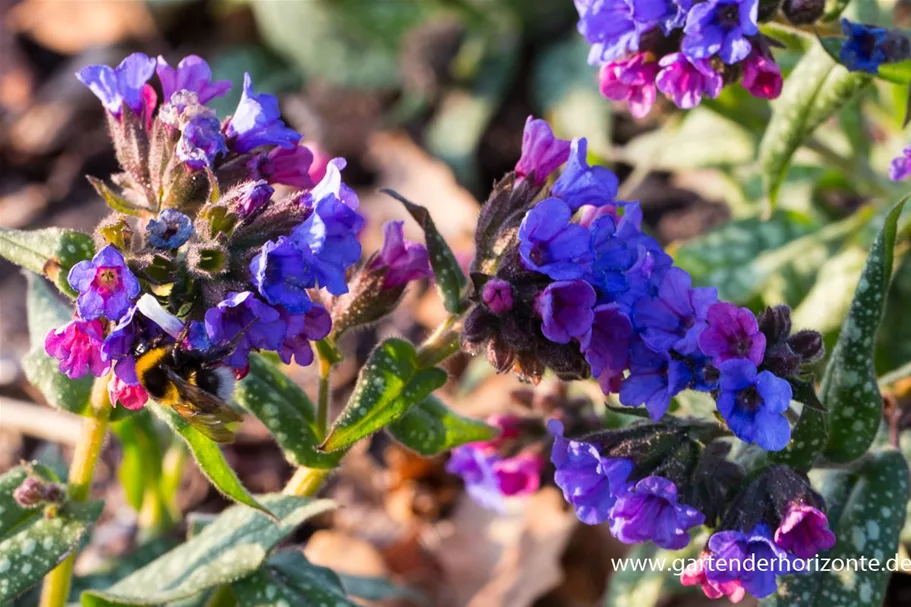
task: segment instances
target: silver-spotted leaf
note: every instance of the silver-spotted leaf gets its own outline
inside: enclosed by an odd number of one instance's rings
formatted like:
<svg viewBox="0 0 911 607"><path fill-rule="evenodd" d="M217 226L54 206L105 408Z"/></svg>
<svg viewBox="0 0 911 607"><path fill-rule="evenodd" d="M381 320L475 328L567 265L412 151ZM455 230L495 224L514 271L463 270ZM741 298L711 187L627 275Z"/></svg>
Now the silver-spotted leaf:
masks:
<svg viewBox="0 0 911 607"><path fill-rule="evenodd" d="M0 255L11 262L35 273L46 276L54 282L61 291L71 296L76 296L66 279L69 271L79 261L91 258L94 253L94 245L90 235L80 232L58 228L48 228L28 231L0 228Z"/></svg>
<svg viewBox="0 0 911 607"><path fill-rule="evenodd" d="M325 605L335 607L357 607L357 603L348 599L346 592L337 575L329 569L313 565L300 552L288 551L278 553L270 558L263 567L249 576L234 583L232 588L239 607L281 607L287 605Z"/></svg>
<svg viewBox="0 0 911 607"><path fill-rule="evenodd" d="M387 427L388 432L399 442L408 448L422 455L433 456L463 444L489 440L497 435L498 430L481 421L460 415L451 409L436 397L431 396L410 409L400 418Z"/></svg>

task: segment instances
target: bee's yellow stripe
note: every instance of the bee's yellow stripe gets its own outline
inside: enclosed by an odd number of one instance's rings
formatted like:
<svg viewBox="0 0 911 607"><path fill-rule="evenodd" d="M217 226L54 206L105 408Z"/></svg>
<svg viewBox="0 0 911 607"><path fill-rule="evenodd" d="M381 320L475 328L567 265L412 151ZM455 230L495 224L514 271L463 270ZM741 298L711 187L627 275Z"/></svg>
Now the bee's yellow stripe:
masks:
<svg viewBox="0 0 911 607"><path fill-rule="evenodd" d="M155 367L160 366L162 361L168 354L168 349L163 347L161 348L154 348L138 357L135 364L136 374L142 384L148 389L145 385L145 376L146 372ZM163 395L155 398L159 403L168 406L172 406L179 402L180 398L176 387L172 382L168 381Z"/></svg>

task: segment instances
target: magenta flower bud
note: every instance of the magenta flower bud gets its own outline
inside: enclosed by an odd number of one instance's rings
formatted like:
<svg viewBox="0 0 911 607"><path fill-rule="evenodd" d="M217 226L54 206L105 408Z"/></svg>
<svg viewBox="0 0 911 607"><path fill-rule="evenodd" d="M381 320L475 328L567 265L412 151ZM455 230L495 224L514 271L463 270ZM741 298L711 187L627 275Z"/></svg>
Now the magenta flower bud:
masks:
<svg viewBox="0 0 911 607"><path fill-rule="evenodd" d="M311 177L310 172L313 166L314 154L304 145L300 144L293 148L277 147L250 160L247 165L253 173L271 183L277 183L303 189L313 188L316 182Z"/></svg>
<svg viewBox="0 0 911 607"><path fill-rule="evenodd" d="M33 477L27 477L22 482L13 492L13 498L20 507L25 508L31 508L39 505L45 501L45 495L46 487L45 483L38 479Z"/></svg>
<svg viewBox="0 0 911 607"><path fill-rule="evenodd" d="M138 383L131 385L127 383L115 374L108 383L108 391L111 403L115 405L119 402L123 406L131 410L137 410L142 409L148 400L149 396L145 389Z"/></svg>
<svg viewBox="0 0 911 607"><path fill-rule="evenodd" d="M821 551L830 549L835 545L836 535L829 529L828 520L825 514L816 508L807 504L797 503L791 505L774 534L775 544L800 558L811 558Z"/></svg>
<svg viewBox="0 0 911 607"><path fill-rule="evenodd" d="M690 564L681 574L680 579L682 586L690 586L699 585L707 598L717 599L723 596L727 597L729 601L736 604L742 601L746 594L746 590L738 580L734 580L726 582L712 582L707 577L705 568L706 560L712 557L711 551L706 551L699 560Z"/></svg>
<svg viewBox="0 0 911 607"><path fill-rule="evenodd" d="M522 147L522 154L515 168L516 173L519 178L528 177L533 171L535 185L542 185L555 170L569 159L570 147L570 142L555 137L548 123L541 119L533 119L530 115L526 122L523 134Z"/></svg>
<svg viewBox="0 0 911 607"><path fill-rule="evenodd" d="M514 302L512 286L508 282L498 279L492 279L483 285L481 296L484 303L494 314L502 314L512 310Z"/></svg>
<svg viewBox="0 0 911 607"><path fill-rule="evenodd" d="M404 221L389 221L384 224L384 244L378 255L374 258L370 265L370 270L386 269L382 289L393 289L404 285L413 280L432 276L427 248L422 245L404 239L403 227Z"/></svg>
<svg viewBox="0 0 911 607"><path fill-rule="evenodd" d="M656 88L655 81L659 68L658 64L648 53L637 53L625 59L608 63L602 66L600 73L600 89L603 96L615 101L623 101L627 102L630 113L635 119L641 119L649 113L656 99Z"/></svg>
<svg viewBox="0 0 911 607"><path fill-rule="evenodd" d="M763 56L754 51L743 63L744 70L741 84L754 97L766 99L776 99L781 93L783 82L780 67L771 59Z"/></svg>
<svg viewBox="0 0 911 607"><path fill-rule="evenodd" d="M96 377L101 377L108 371L109 363L102 361L101 348L104 337L103 323L99 320L86 321L77 319L70 322L60 328L50 331L45 340L45 350L48 355L60 361L59 370L72 380L82 377L89 371Z"/></svg>

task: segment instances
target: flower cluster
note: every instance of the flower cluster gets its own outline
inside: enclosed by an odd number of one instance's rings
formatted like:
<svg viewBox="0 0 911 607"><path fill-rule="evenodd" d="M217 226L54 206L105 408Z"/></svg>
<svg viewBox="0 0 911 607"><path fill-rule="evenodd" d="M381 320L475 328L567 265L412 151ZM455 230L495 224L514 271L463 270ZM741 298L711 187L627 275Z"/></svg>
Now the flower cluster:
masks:
<svg viewBox="0 0 911 607"><path fill-rule="evenodd" d="M185 340L181 348L223 352L219 361L242 377L248 367L248 355L255 350L274 351L284 361L307 365L314 359L310 343L328 335L333 321L316 294L319 288L337 297L348 292L346 272L362 257L358 234L364 223L355 193L341 181L344 159L330 160L316 183L311 172L312 152L300 144L301 135L282 122L277 98L254 90L250 75L245 76L240 102L232 115L221 121L206 103L230 90L231 82L214 80L205 60L189 55L172 68L165 59L133 53L116 67L93 64L76 75L103 103L122 172L111 177L118 190L96 179L92 183L116 211L96 229L97 255L72 267L67 280L77 294L75 320L47 335L46 351L60 361L60 370L73 379L89 372L99 377L114 369L109 386L112 402L140 409L149 398L134 369L136 356L152 344ZM383 258L393 283L399 287L423 272L402 268L397 248ZM281 183L296 190L279 198L273 186ZM160 82L161 100L149 81L156 71ZM404 255L421 256L413 247Z"/></svg>
<svg viewBox="0 0 911 607"><path fill-rule="evenodd" d="M839 54L839 60L850 71L862 71L874 74L879 73L880 66L885 63L893 63L911 59L911 41L907 34L897 29L892 30L875 26L852 22L847 19L841 19L842 30L846 37Z"/></svg>
<svg viewBox="0 0 911 607"><path fill-rule="evenodd" d="M447 471L460 477L464 480L468 494L479 504L487 508L505 511L505 497L530 495L539 489L544 459L534 448L522 448L523 419L513 416L492 416L486 421L501 431L495 440L467 444L453 450L447 465Z"/></svg>
<svg viewBox="0 0 911 607"><path fill-rule="evenodd" d="M517 209L501 231L515 241L487 271L474 273L476 282L482 282L479 305L466 321L465 338L471 348L485 347L492 363L503 371L513 366L532 381L540 376L541 367L548 367L569 378L596 377L604 394L617 393L623 406L645 406L653 421L663 417L675 395L686 389L710 392L717 401L718 410L735 436L768 450L781 450L790 439L790 427L784 415L792 399L792 385L804 364L817 360L823 352L818 334L806 331L791 337L788 309L769 310L759 320L748 310L718 300L716 288L694 287L690 278L641 227L642 213L638 203L616 200L617 178L608 169L587 164L585 138L567 142L555 138L545 122L530 119L516 175L497 188L485 211L506 214L496 207L514 205ZM549 188L543 184L563 160L567 164Z"/></svg>
<svg viewBox="0 0 911 607"><path fill-rule="evenodd" d="M738 82L753 96L772 100L780 94L782 85L781 70L773 58L768 41L759 32L759 22L770 19L778 10L778 2L760 2L756 0L706 0L700 3L689 0L574 0L579 16L578 30L591 45L589 64L600 66L600 83L602 94L613 100L627 102L631 114L638 119L648 115L660 90L680 108L689 109L699 104L704 97L716 98L725 86ZM823 2L813 3L813 11L797 10L794 3L786 3L783 10L793 23L810 23L822 14Z"/></svg>

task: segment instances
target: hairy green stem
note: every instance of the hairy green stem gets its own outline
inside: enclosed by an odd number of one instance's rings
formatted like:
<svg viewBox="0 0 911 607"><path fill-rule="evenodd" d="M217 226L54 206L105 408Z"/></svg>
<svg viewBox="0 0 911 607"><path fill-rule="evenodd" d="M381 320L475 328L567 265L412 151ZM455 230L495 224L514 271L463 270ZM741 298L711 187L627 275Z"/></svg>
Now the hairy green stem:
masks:
<svg viewBox="0 0 911 607"><path fill-rule="evenodd" d="M452 316L438 326L417 350L417 362L419 367L423 369L434 367L459 351L460 343L461 317Z"/></svg>
<svg viewBox="0 0 911 607"><path fill-rule="evenodd" d="M108 395L107 384L109 376L95 379L91 395L90 407L83 420L81 432L70 467L68 482L68 499L79 502L86 501L89 495L95 467L106 437L111 409L111 403ZM40 607L62 607L67 604L76 552L75 548L70 555L45 577L40 600Z"/></svg>
<svg viewBox="0 0 911 607"><path fill-rule="evenodd" d="M328 429L330 385L330 379L332 367L332 363L321 356L319 358L319 374L318 397L316 423L317 434L320 439L325 439Z"/></svg>

